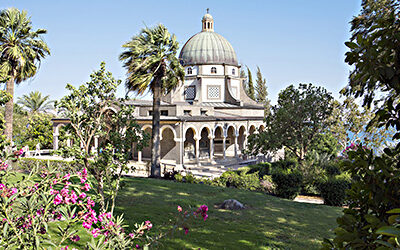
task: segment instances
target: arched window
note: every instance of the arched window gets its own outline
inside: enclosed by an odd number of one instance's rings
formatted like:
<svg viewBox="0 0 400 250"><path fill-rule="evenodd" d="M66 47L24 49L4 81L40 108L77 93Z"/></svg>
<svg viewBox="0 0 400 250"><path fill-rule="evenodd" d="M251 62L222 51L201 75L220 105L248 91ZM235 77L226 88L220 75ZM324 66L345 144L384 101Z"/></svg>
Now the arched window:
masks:
<svg viewBox="0 0 400 250"><path fill-rule="evenodd" d="M208 23L208 29L210 29L210 23Z"/></svg>
<svg viewBox="0 0 400 250"><path fill-rule="evenodd" d="M235 75L235 69L233 67L232 71L232 75Z"/></svg>
<svg viewBox="0 0 400 250"><path fill-rule="evenodd" d="M190 67L188 68L187 69L187 74L190 75L192 74L192 68Z"/></svg>
<svg viewBox="0 0 400 250"><path fill-rule="evenodd" d="M216 67L212 67L211 69L211 73L214 74L218 73L217 72L217 71Z"/></svg>

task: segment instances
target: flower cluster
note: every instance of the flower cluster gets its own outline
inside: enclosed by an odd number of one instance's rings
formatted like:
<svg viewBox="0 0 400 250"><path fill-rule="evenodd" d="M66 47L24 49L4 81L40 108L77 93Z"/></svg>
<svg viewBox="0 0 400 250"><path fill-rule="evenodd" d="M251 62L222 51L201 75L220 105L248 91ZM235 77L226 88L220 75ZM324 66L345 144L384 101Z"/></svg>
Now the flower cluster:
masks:
<svg viewBox="0 0 400 250"><path fill-rule="evenodd" d="M196 217L199 213L203 218L205 222L208 217L207 210L208 212L208 207L206 205L202 205L197 209L198 210L194 212L194 214Z"/></svg>
<svg viewBox="0 0 400 250"><path fill-rule="evenodd" d="M5 162L0 162L0 171L4 171L7 170L8 166L9 165Z"/></svg>

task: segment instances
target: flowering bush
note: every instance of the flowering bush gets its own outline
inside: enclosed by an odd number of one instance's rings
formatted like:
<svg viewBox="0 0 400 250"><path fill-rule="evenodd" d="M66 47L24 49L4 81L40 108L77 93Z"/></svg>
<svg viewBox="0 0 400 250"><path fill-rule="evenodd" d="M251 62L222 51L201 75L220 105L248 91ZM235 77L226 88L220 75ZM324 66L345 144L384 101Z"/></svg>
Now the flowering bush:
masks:
<svg viewBox="0 0 400 250"><path fill-rule="evenodd" d="M0 248L37 248L45 246L51 246L64 249L69 249L67 243L80 241L77 228L82 227L91 235L91 241L86 243L86 247L90 249L115 249L140 248L153 243L167 234L161 234L153 239L147 235L153 224L149 221L137 224L132 232L126 232L126 226L122 216L113 216L110 212L98 213L95 202L88 193L91 189L86 168L76 174L69 174L61 175L55 172L50 172L46 169L35 167L29 175L25 176L14 182L10 181L15 174L9 171L4 171L7 167L2 163L3 169L0 174ZM189 219L200 217L206 220L208 207L203 205L194 212L182 212L182 208L178 207L179 218L173 228L182 228L187 233L189 229ZM51 237L49 233L49 227L58 227L57 237Z"/></svg>

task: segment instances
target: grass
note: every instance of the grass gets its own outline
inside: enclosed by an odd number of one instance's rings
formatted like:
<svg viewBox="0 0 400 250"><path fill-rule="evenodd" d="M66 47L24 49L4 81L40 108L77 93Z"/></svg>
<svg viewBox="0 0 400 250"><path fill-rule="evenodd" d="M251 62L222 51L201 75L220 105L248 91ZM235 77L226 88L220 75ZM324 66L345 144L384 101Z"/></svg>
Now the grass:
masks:
<svg viewBox="0 0 400 250"><path fill-rule="evenodd" d="M168 221L177 213L176 209L179 204L182 208L195 207L205 204L209 206L209 219L205 222L199 219L190 230L188 235L184 235L182 231L173 238L166 238L161 241L163 249L296 249L319 249L323 238L333 238L332 230L337 226L335 220L341 213L341 208L312 204L299 203L259 193L229 188L215 187L202 184L189 184L153 179L130 178L125 180L126 185L121 192L117 204L117 213L123 213L127 224L149 220L153 223L155 229L160 228L164 230L168 228ZM249 207L247 210L234 211L217 209L214 205L222 202L227 199L236 199Z"/></svg>

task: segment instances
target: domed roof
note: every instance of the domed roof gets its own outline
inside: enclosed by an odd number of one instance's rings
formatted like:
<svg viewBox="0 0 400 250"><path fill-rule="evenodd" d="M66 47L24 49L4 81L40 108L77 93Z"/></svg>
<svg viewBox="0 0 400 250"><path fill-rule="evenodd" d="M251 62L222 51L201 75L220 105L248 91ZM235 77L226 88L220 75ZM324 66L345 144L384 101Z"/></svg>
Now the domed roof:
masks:
<svg viewBox="0 0 400 250"><path fill-rule="evenodd" d="M213 31L213 19L211 15L207 13L202 19L203 25L203 30L190 38L183 47L180 53L179 57L183 65L210 64L223 64L238 65L236 53L230 43L222 36L218 34Z"/></svg>

